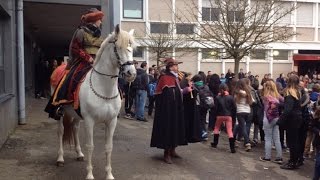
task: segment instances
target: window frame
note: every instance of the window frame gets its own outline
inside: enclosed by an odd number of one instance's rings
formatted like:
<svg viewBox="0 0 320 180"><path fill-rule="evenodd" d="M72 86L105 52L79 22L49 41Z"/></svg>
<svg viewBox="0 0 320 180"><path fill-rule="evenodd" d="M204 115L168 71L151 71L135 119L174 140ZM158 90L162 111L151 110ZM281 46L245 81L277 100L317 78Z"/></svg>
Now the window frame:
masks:
<svg viewBox="0 0 320 180"><path fill-rule="evenodd" d="M202 7L201 11L202 15L202 17L201 21L215 22L220 20L221 13L219 8L215 7ZM209 15L208 19L204 20L203 11L205 9L209 10L208 15ZM220 13L218 15L217 17L213 16L214 14L213 15L213 10L215 10Z"/></svg>
<svg viewBox="0 0 320 180"><path fill-rule="evenodd" d="M195 32L195 24L176 24L176 34L180 34L181 35L186 34L191 35L189 34L194 34ZM182 31L184 30L184 28L181 29L177 27L180 26L191 26L187 28L189 29L185 28L186 29L189 30L190 27L192 30L191 32ZM192 29L191 27L192 25Z"/></svg>
<svg viewBox="0 0 320 180"><path fill-rule="evenodd" d="M138 20L140 19L144 19L144 1L146 0L141 0L141 17L135 17L125 16L125 1L127 0L122 0L122 17L125 19L134 19ZM131 1L133 0L129 0Z"/></svg>
<svg viewBox="0 0 320 180"><path fill-rule="evenodd" d="M228 11L227 14L227 18L228 22L234 23L238 23L243 21L244 20L244 16L245 16L244 12L239 10L231 10L233 11Z"/></svg>
<svg viewBox="0 0 320 180"><path fill-rule="evenodd" d="M289 56L290 50L285 50L277 49L272 50L274 51L278 51L279 53L279 55L278 56L274 56L273 54L273 60L280 61L288 61L290 56L290 54ZM282 57L286 57L287 58L282 58Z"/></svg>
<svg viewBox="0 0 320 180"><path fill-rule="evenodd" d="M164 23L154 22L150 22L150 33L154 34L169 34L170 23ZM159 28L159 31L153 32L152 24L153 25L167 25L167 31L165 32L166 33L162 32L162 28ZM165 29L164 27L163 29Z"/></svg>
<svg viewBox="0 0 320 180"><path fill-rule="evenodd" d="M266 60L267 56L267 50L265 49L253 49L255 50L251 50L250 55L250 59L255 60ZM262 55L263 52L263 57Z"/></svg>
<svg viewBox="0 0 320 180"><path fill-rule="evenodd" d="M136 47L133 52L133 57L136 58L144 58L144 47ZM138 54L140 56L135 56ZM141 57L140 55L141 53Z"/></svg>
<svg viewBox="0 0 320 180"><path fill-rule="evenodd" d="M216 48L202 48L201 51L201 56L202 58L200 59L205 60L220 60L221 58L222 49ZM212 55L211 52L215 52L217 53L216 55Z"/></svg>

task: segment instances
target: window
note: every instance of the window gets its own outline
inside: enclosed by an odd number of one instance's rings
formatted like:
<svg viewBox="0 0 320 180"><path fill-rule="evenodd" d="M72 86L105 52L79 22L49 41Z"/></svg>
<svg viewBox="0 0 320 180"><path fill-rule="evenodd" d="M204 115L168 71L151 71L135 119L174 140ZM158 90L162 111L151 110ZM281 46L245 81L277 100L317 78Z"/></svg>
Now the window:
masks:
<svg viewBox="0 0 320 180"><path fill-rule="evenodd" d="M244 15L243 11L228 11L227 14L227 18L229 22L240 22L244 20Z"/></svg>
<svg viewBox="0 0 320 180"><path fill-rule="evenodd" d="M202 10L202 21L218 21L220 17L220 12L219 8L213 8L203 7Z"/></svg>
<svg viewBox="0 0 320 180"><path fill-rule="evenodd" d="M4 36L3 23L0 20L0 95L5 93L5 82L4 65Z"/></svg>
<svg viewBox="0 0 320 180"><path fill-rule="evenodd" d="M143 17L143 0L123 0L123 17L125 18L142 19Z"/></svg>
<svg viewBox="0 0 320 180"><path fill-rule="evenodd" d="M297 7L297 25L313 25L313 3L298 3Z"/></svg>
<svg viewBox="0 0 320 180"><path fill-rule="evenodd" d="M318 13L318 26L320 26L320 11ZM318 8L320 9L320 4L318 5L319 7Z"/></svg>
<svg viewBox="0 0 320 180"><path fill-rule="evenodd" d="M220 55L220 50L218 49L202 49L202 59L218 59L218 58Z"/></svg>
<svg viewBox="0 0 320 180"><path fill-rule="evenodd" d="M133 53L133 57L138 57L143 58L143 49L144 51L143 47L137 47L134 51Z"/></svg>
<svg viewBox="0 0 320 180"><path fill-rule="evenodd" d="M252 50L250 54L251 59L265 60L266 58L266 50L262 49L254 49L256 50Z"/></svg>
<svg viewBox="0 0 320 180"><path fill-rule="evenodd" d="M288 60L289 58L289 51L287 50L273 50L273 59L276 60Z"/></svg>
<svg viewBox="0 0 320 180"><path fill-rule="evenodd" d="M169 33L169 24L167 23L150 23L150 32L152 33L167 34Z"/></svg>
<svg viewBox="0 0 320 180"><path fill-rule="evenodd" d="M280 4L276 3L275 7L279 8L278 16L282 16L280 15L287 14L279 20L279 24L282 25L287 25L292 24L291 21L291 13L290 13L286 14L286 13L292 6L291 2L281 2Z"/></svg>
<svg viewBox="0 0 320 180"><path fill-rule="evenodd" d="M179 34L193 34L194 32L194 25L192 24L177 24L176 29L176 33Z"/></svg>

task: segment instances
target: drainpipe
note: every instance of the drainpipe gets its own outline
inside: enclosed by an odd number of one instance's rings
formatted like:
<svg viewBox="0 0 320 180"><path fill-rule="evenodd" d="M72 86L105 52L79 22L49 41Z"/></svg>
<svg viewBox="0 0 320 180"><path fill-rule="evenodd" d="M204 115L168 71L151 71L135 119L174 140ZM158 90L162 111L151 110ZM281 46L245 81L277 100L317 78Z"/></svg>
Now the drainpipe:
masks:
<svg viewBox="0 0 320 180"><path fill-rule="evenodd" d="M23 15L23 0L16 0L16 18L17 24L16 35L17 47L16 45L17 57L17 66L18 70L17 74L18 78L18 85L17 83L18 91L18 105L19 125L23 125L26 124L25 102L25 82L24 61L24 36Z"/></svg>

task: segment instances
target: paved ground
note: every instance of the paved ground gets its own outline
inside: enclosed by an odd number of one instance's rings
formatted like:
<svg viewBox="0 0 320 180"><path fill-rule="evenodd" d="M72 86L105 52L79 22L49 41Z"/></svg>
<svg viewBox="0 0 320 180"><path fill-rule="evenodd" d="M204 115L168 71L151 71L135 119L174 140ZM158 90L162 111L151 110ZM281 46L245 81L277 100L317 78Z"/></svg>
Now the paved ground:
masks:
<svg viewBox="0 0 320 180"><path fill-rule="evenodd" d="M162 159L163 151L149 147L152 122L139 122L120 118L116 130L114 138L114 150L112 156L112 160L113 173L116 179L123 180L132 179L147 180L213 180L226 179L230 180L247 179L275 179L280 180L284 179L297 180L309 179L313 172L313 161L307 160L305 165L297 171L288 171L280 169L278 165L273 163L267 163L259 161L258 157L263 154L263 150L262 146L254 149L248 153L239 148L236 154L229 153L228 144L226 134L222 134L222 139L217 150L209 147L210 142L193 144L178 148L177 151L184 159L174 160L174 164L170 165L163 163ZM42 110L47 101L29 98L27 101L27 125L19 126L0 150L0 180L77 180L84 179L86 175L86 162L77 162L75 159L75 154L70 146L65 148L65 167L56 167L55 163L57 155L57 147L56 122L47 118L46 114ZM95 178L99 180L104 178L104 126L101 124L96 126L95 134L94 138L95 142L95 147L93 161ZM84 141L83 128L81 128L81 139L83 150L85 154ZM286 159L289 154L285 154Z"/></svg>

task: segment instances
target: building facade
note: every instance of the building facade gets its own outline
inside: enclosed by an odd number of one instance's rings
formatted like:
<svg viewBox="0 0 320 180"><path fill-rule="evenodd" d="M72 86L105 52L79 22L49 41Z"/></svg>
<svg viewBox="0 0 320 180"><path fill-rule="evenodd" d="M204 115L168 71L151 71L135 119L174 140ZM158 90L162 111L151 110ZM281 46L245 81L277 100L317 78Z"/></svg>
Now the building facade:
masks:
<svg viewBox="0 0 320 180"><path fill-rule="evenodd" d="M16 39L16 35L15 31L16 29L15 25L16 23L15 19L16 15L14 10L16 5L14 1L5 1L1 0L0 3L0 145L5 142L6 138L18 123L18 107L17 109L18 102L16 97L17 93L16 75L17 73L16 63L14 61L16 58L16 44L15 46Z"/></svg>
<svg viewBox="0 0 320 180"><path fill-rule="evenodd" d="M289 7L293 5L297 7L293 12L281 19L280 24L286 24L289 30L298 33L285 43L273 43L269 45L270 49L259 49L254 51L250 56L246 56L242 61L240 65L246 72L250 71L255 75L259 75L260 79L264 74L271 73L273 77L277 77L281 73L287 73L294 70L302 74L315 70L320 71L320 69L313 68L319 64L320 45L319 42L320 13L319 8L320 4L320 0L286 0L284 6ZM203 20L209 20L214 21L214 17L210 16L210 12L215 10L208 0L166 0L162 1L154 0L120 0L118 5L121 10L118 14L121 19L117 19L124 29L128 30L133 27L137 30L136 35L142 37L146 37L146 33L152 32L152 29L162 27L162 30L172 23L175 17L175 13L184 13L184 17L192 19L192 16L188 17L186 10L188 6L186 2L192 2L198 5L199 11L201 12ZM200 47L193 47L194 53L188 53L182 56L183 49L174 49L172 55L184 62L179 68L183 70L194 74L201 70L205 72L209 70L217 74L224 73L229 69L233 70L234 64L232 59L221 59L211 56L211 50ZM155 64L155 60L154 55L148 51L148 47L141 47L135 58L142 61L147 61L151 64ZM249 3L254 3L254 0L248 0ZM177 24L177 33L179 33ZM162 33L166 33L164 30Z"/></svg>

